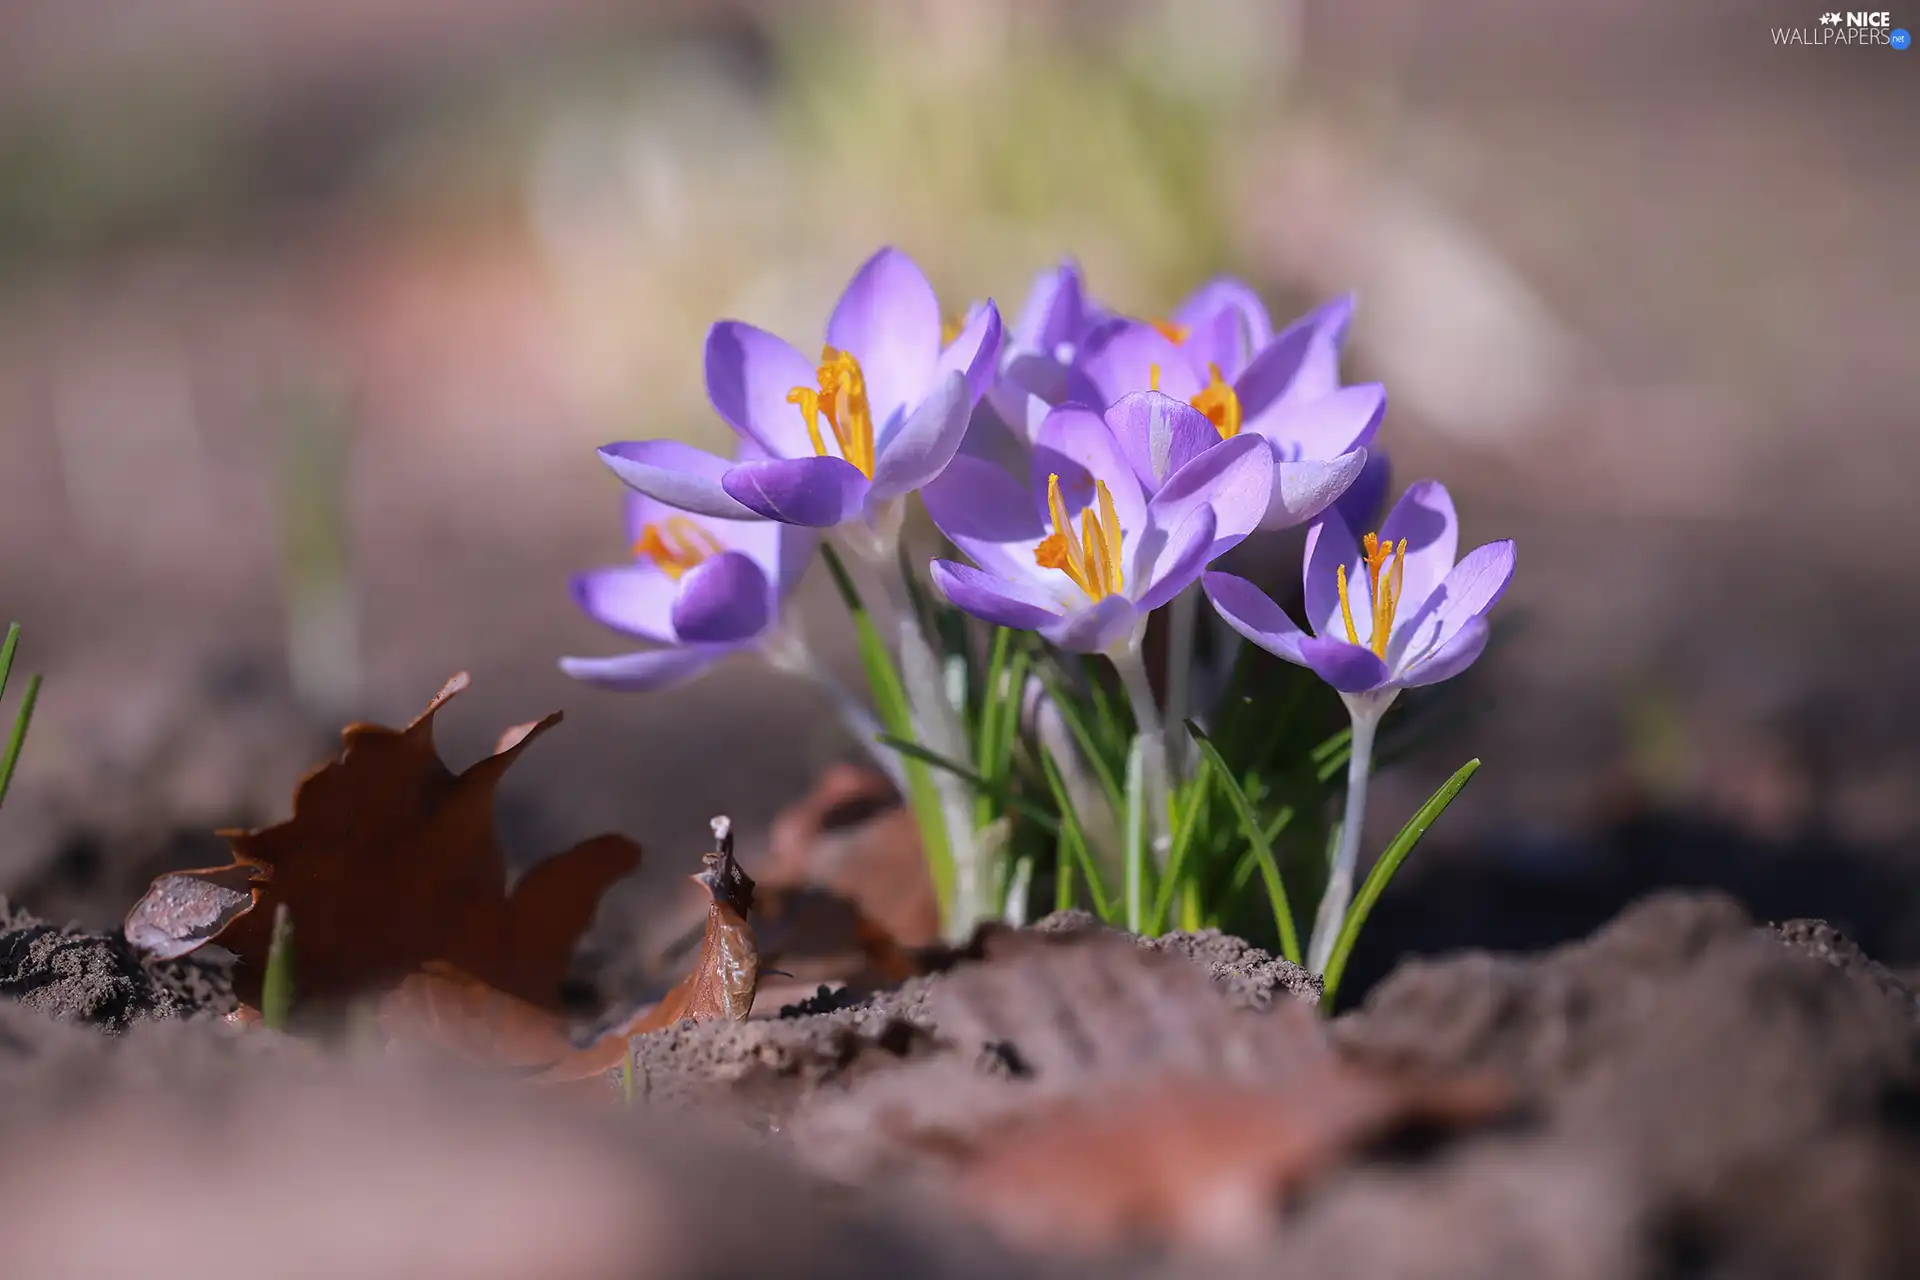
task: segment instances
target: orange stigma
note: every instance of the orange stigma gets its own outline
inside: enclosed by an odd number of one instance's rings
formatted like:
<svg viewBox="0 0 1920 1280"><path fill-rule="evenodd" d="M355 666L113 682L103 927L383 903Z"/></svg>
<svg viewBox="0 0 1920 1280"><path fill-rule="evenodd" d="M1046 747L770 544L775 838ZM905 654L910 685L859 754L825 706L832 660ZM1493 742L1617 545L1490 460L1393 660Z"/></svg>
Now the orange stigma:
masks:
<svg viewBox="0 0 1920 1280"><path fill-rule="evenodd" d="M1035 560L1039 567L1062 570L1093 602L1123 591L1121 528L1112 495L1104 481L1096 481L1098 515L1092 506L1083 509L1077 539L1061 493L1059 474L1049 477L1048 502L1054 530L1035 549Z"/></svg>
<svg viewBox="0 0 1920 1280"><path fill-rule="evenodd" d="M685 572L712 556L722 554L725 550L711 532L689 517L675 514L662 524L650 523L643 526L640 537L633 543L632 550L636 558L649 560L672 580L677 582Z"/></svg>
<svg viewBox="0 0 1920 1280"><path fill-rule="evenodd" d="M1242 405L1235 389L1224 380L1218 365L1210 362L1208 366L1210 378L1208 385L1190 401L1192 407L1204 414L1214 425L1223 439L1231 439L1240 432L1242 424Z"/></svg>
<svg viewBox="0 0 1920 1280"><path fill-rule="evenodd" d="M1158 319L1151 322L1152 327L1176 345L1184 343L1188 337L1191 331L1189 327L1175 322L1169 319Z"/></svg>
<svg viewBox="0 0 1920 1280"><path fill-rule="evenodd" d="M1363 539L1364 564L1368 575L1373 608L1369 646L1376 655L1384 660L1401 593L1407 544L1404 538L1396 545L1382 542L1375 534L1369 533ZM1336 568L1336 581L1342 618L1349 643L1360 644L1351 608L1345 565Z"/></svg>
<svg viewBox="0 0 1920 1280"><path fill-rule="evenodd" d="M819 424L824 415L840 456L871 479L874 473L875 451L874 428L863 373L857 360L851 354L826 346L817 369L817 389L797 385L788 393L787 401L800 407L816 456L831 456Z"/></svg>

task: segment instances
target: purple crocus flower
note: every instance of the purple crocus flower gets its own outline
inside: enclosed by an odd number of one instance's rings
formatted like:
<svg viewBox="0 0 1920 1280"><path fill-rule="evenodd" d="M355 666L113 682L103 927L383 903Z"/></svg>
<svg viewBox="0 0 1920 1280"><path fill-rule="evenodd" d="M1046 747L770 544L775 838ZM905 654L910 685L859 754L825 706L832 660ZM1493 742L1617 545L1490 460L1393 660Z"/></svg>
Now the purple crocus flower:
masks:
<svg viewBox="0 0 1920 1280"><path fill-rule="evenodd" d="M672 440L612 444L599 451L604 462L634 490L693 514L726 519L763 519L824 529L877 511L938 476L958 448L972 409L994 378L1002 336L1000 316L991 301L978 309L952 342L943 342L940 308L931 284L910 257L889 247L869 258L846 287L826 326L826 345L816 363L776 336L739 321L721 321L708 333L705 356L707 388L716 411L762 455L733 461Z"/></svg>
<svg viewBox="0 0 1920 1280"><path fill-rule="evenodd" d="M814 532L761 521L722 520L681 511L640 493L625 494L626 529L636 558L633 564L598 569L575 576L571 584L575 602L595 622L662 647L605 658L565 657L559 663L565 674L604 687L626 690L655 688L690 678L725 656L762 642L779 621L783 601L803 573L819 538Z"/></svg>
<svg viewBox="0 0 1920 1280"><path fill-rule="evenodd" d="M1352 309L1352 298L1341 298L1300 319L1277 335L1264 339L1265 312L1244 284L1217 280L1182 306L1194 324L1125 322L1105 328L1089 340L1078 370L1097 390L1102 403L1112 403L1132 392L1155 389L1189 404L1206 416L1222 439L1248 433L1267 440L1277 469L1272 500L1263 528L1282 528L1312 519L1342 494L1361 472L1367 446L1384 415L1385 392L1378 384L1339 386L1338 357Z"/></svg>
<svg viewBox="0 0 1920 1280"><path fill-rule="evenodd" d="M1254 438L1218 442L1173 469L1150 497L1116 436L1115 419L1071 404L1053 411L1042 424L1034 447L1030 482L1022 483L993 462L962 454L924 499L936 524L975 564L935 560L931 578L953 604L992 623L1039 632L1063 648L1092 653L1137 640L1144 617L1197 579L1208 563L1248 536L1266 509L1273 471L1263 443Z"/></svg>
<svg viewBox="0 0 1920 1280"><path fill-rule="evenodd" d="M1485 617L1507 587L1515 566L1515 544L1504 540L1477 547L1456 563L1458 532L1454 506L1443 484L1426 480L1410 487L1386 518L1379 534L1356 539L1338 513L1329 511L1309 530L1304 571L1305 602L1311 633L1298 627L1273 600L1244 578L1218 572L1205 574L1204 588L1222 618L1249 641L1286 660L1309 667L1340 692L1381 706L1402 688L1432 684L1465 671L1483 651L1490 631Z"/></svg>

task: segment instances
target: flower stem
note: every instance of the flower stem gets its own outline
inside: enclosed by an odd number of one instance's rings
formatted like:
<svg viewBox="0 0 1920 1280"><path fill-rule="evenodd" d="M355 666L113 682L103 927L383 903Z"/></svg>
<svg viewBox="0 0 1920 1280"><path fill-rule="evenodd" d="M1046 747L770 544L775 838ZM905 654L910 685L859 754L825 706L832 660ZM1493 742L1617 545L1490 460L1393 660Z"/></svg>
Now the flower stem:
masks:
<svg viewBox="0 0 1920 1280"><path fill-rule="evenodd" d="M1170 725L1182 725L1191 713L1193 670L1197 625L1197 604L1200 588L1193 584L1178 594L1168 607L1168 662L1166 676L1167 702L1166 722ZM1190 740L1183 734L1175 734L1167 738L1167 748L1172 778L1185 779L1191 772Z"/></svg>
<svg viewBox="0 0 1920 1280"><path fill-rule="evenodd" d="M1164 868L1171 851L1172 839L1168 805L1171 789L1166 735L1139 645L1136 639L1117 644L1107 652L1120 678L1133 712L1136 732L1143 741L1142 779L1146 792L1144 799L1150 827L1150 843L1157 867Z"/></svg>
<svg viewBox="0 0 1920 1280"><path fill-rule="evenodd" d="M1316 975L1324 971L1352 900L1354 876L1363 829L1375 734L1384 706L1375 706L1348 699L1352 730L1346 798L1339 843L1331 863L1326 887L1318 907L1308 949L1307 966Z"/></svg>

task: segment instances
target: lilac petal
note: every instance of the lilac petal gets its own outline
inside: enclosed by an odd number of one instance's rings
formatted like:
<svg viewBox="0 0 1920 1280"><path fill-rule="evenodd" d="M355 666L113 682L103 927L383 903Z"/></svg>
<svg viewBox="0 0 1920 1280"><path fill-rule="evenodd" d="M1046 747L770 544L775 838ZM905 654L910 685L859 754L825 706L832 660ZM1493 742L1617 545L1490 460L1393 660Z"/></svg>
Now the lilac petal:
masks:
<svg viewBox="0 0 1920 1280"><path fill-rule="evenodd" d="M900 411L919 399L929 384L941 346L941 317L936 293L914 260L895 248L882 248L862 265L839 299L827 326L827 344L852 354L862 367L876 429L884 429Z"/></svg>
<svg viewBox="0 0 1920 1280"><path fill-rule="evenodd" d="M639 652L604 658L563 657L559 663L560 669L570 677L608 689L634 691L660 688L695 676L739 646L680 647Z"/></svg>
<svg viewBox="0 0 1920 1280"><path fill-rule="evenodd" d="M1033 560L1032 548L1046 534L1046 524L1030 484L1014 478L996 464L963 453L955 457L939 478L922 490L922 499L936 527L978 565L997 576L1032 578L1039 572Z"/></svg>
<svg viewBox="0 0 1920 1280"><path fill-rule="evenodd" d="M1108 331L1078 366L1099 393L1101 407L1112 404L1128 393L1153 389L1153 370L1157 367L1159 375L1158 390L1179 400L1190 400L1203 388L1185 352L1152 326L1131 321Z"/></svg>
<svg viewBox="0 0 1920 1280"><path fill-rule="evenodd" d="M1051 356L1034 353L1016 353L1008 361L998 380L988 389L987 396L1004 422L1029 426L1027 439L1032 439L1032 430L1051 408L1072 398L1076 384L1071 370Z"/></svg>
<svg viewBox="0 0 1920 1280"><path fill-rule="evenodd" d="M1257 527L1268 509L1275 473L1268 444L1258 437L1238 435L1205 451L1175 472L1147 505L1148 530L1163 532L1179 528L1198 507L1210 509L1214 522L1214 541L1209 558L1217 557L1241 541ZM1159 555L1160 549L1142 544L1135 558Z"/></svg>
<svg viewBox="0 0 1920 1280"><path fill-rule="evenodd" d="M736 463L678 441L656 440L610 444L598 450L601 461L632 489L682 511L725 519L755 519L755 514L728 495L721 482Z"/></svg>
<svg viewBox="0 0 1920 1280"><path fill-rule="evenodd" d="M737 552L728 552L706 559L682 576L672 611L673 627L684 643L707 644L744 642L762 633L770 621L768 577L753 560Z"/></svg>
<svg viewBox="0 0 1920 1280"><path fill-rule="evenodd" d="M1334 300L1311 312L1295 324L1311 330L1314 336L1294 381L1291 394L1304 399L1328 394L1340 387L1339 362L1356 302L1354 295L1348 294Z"/></svg>
<svg viewBox="0 0 1920 1280"><path fill-rule="evenodd" d="M1220 433L1211 420L1189 405L1158 392L1130 392L1106 411L1104 418L1146 492L1155 493L1175 472L1207 450L1223 442Z"/></svg>
<svg viewBox="0 0 1920 1280"><path fill-rule="evenodd" d="M1301 641L1301 652L1304 663L1336 690L1347 693L1369 692L1387 682L1388 674L1386 664L1368 648L1329 637L1311 637Z"/></svg>
<svg viewBox="0 0 1920 1280"><path fill-rule="evenodd" d="M1169 536L1146 572L1146 581L1135 595L1136 606L1141 613L1148 613L1166 603L1196 580L1216 555L1216 518L1211 506L1201 505L1193 510Z"/></svg>
<svg viewBox="0 0 1920 1280"><path fill-rule="evenodd" d="M1235 381L1235 390L1241 402L1244 423L1254 423L1293 396L1293 388L1314 341L1314 331L1298 322L1281 333L1259 351Z"/></svg>
<svg viewBox="0 0 1920 1280"><path fill-rule="evenodd" d="M1060 602L1033 584L999 578L973 567L946 560L933 560L929 569L931 581L952 604L970 614L993 624L1024 630L1037 630L1061 621L1062 614Z"/></svg>
<svg viewBox="0 0 1920 1280"><path fill-rule="evenodd" d="M725 491L747 509L768 519L816 528L829 528L860 513L871 484L856 467L839 458L828 456L753 462L733 466L722 479Z"/></svg>
<svg viewBox="0 0 1920 1280"><path fill-rule="evenodd" d="M591 619L603 626L638 637L672 644L677 639L670 616L678 584L650 563L599 569L573 576L569 588L577 606Z"/></svg>
<svg viewBox="0 0 1920 1280"><path fill-rule="evenodd" d="M1275 463L1270 502L1260 527L1269 530L1293 527L1316 517L1335 503L1364 471L1367 453L1360 449L1329 460L1311 460Z"/></svg>
<svg viewBox="0 0 1920 1280"><path fill-rule="evenodd" d="M978 400L990 389L998 369L1003 337L1001 316L990 298L981 308L977 308L959 335L939 354L932 377L936 381L949 371L959 372L965 377L970 403Z"/></svg>
<svg viewBox="0 0 1920 1280"><path fill-rule="evenodd" d="M1229 313L1246 352L1256 352L1266 346L1271 337L1271 323L1267 309L1257 293L1243 281L1223 276L1210 281L1192 293L1175 309L1170 318L1176 323L1195 331L1195 337L1211 318L1223 313ZM1239 355L1232 369L1216 353L1209 356L1221 365L1225 377L1232 381L1244 363L1245 355Z"/></svg>
<svg viewBox="0 0 1920 1280"><path fill-rule="evenodd" d="M1223 572L1207 572L1202 577L1203 588L1219 616L1240 635L1266 651L1293 663L1305 665L1300 645L1307 637L1272 599L1247 579Z"/></svg>
<svg viewBox="0 0 1920 1280"><path fill-rule="evenodd" d="M1316 636L1345 638L1346 634L1337 588L1337 568L1344 566L1348 581L1350 605L1359 639L1366 640L1371 612L1371 595L1359 543L1336 511L1329 509L1309 528L1303 564L1303 586L1307 624Z"/></svg>
<svg viewBox="0 0 1920 1280"><path fill-rule="evenodd" d="M805 419L798 406L788 402L788 393L796 387L817 387L816 365L784 340L751 325L735 321L723 321L711 326L705 346L705 368L708 396L718 414L746 439L754 441L772 457L806 457L813 453Z"/></svg>
<svg viewBox="0 0 1920 1280"><path fill-rule="evenodd" d="M819 545L821 535L815 530L766 521L768 527L778 530L779 537L777 557L768 575L771 588L770 610L777 614L783 601L789 597L806 572ZM763 570L769 567L763 562Z"/></svg>
<svg viewBox="0 0 1920 1280"><path fill-rule="evenodd" d="M1437 683L1462 673L1475 662L1486 648L1490 635L1490 625L1482 615L1469 618L1442 643L1428 654L1395 674L1394 683L1407 687L1418 687Z"/></svg>
<svg viewBox="0 0 1920 1280"><path fill-rule="evenodd" d="M1384 416L1386 397L1381 384L1361 384L1312 398L1287 397L1243 422L1243 430L1257 432L1273 441L1284 459L1327 459L1370 444Z"/></svg>
<svg viewBox="0 0 1920 1280"><path fill-rule="evenodd" d="M1138 480L1102 416L1088 409L1070 405L1051 412L1042 425L1034 450L1032 483L1038 502L1045 507L1049 476L1059 474L1063 501L1069 517L1077 522L1080 510L1097 502L1096 482L1105 481L1121 524L1123 553L1132 548L1148 524L1145 498Z"/></svg>
<svg viewBox="0 0 1920 1280"><path fill-rule="evenodd" d="M662 522L678 510L629 488L623 491L622 514L627 546L631 547L640 540L647 524Z"/></svg>
<svg viewBox="0 0 1920 1280"><path fill-rule="evenodd" d="M1040 628L1041 634L1052 643L1068 651L1086 653L1102 652L1126 638L1144 615L1124 594L1106 597L1090 606L1073 612L1061 620Z"/></svg>
<svg viewBox="0 0 1920 1280"><path fill-rule="evenodd" d="M947 372L910 416L877 445L871 498L881 502L915 490L937 477L951 461L966 434L973 405L966 381L958 371Z"/></svg>
<svg viewBox="0 0 1920 1280"><path fill-rule="evenodd" d="M1063 343L1076 343L1082 335L1086 322L1086 311L1082 280L1076 263L1070 258L1037 276L1029 290L1026 302L1010 335L1013 345L1022 350L1051 354Z"/></svg>
<svg viewBox="0 0 1920 1280"><path fill-rule="evenodd" d="M1505 540L1479 546L1463 557L1436 589L1397 625L1389 655L1397 669L1411 668L1429 653L1444 646L1473 618L1484 616L1502 596L1514 572L1516 559L1514 542Z"/></svg>
<svg viewBox="0 0 1920 1280"><path fill-rule="evenodd" d="M702 531L709 535L722 551L740 553L757 564L770 583L780 577L783 552L788 544L796 541L796 532L789 526L761 519L742 520L701 520L697 522ZM678 516L685 520L685 512L668 512L668 519Z"/></svg>
<svg viewBox="0 0 1920 1280"><path fill-rule="evenodd" d="M1367 461L1360 474L1334 505L1349 528L1376 528L1391 476L1391 466L1387 451L1372 446L1368 451Z"/></svg>
<svg viewBox="0 0 1920 1280"><path fill-rule="evenodd" d="M1400 609L1410 611L1420 607L1455 567L1458 545L1458 524L1454 505L1446 488L1438 481L1428 480L1409 485L1380 528L1380 536L1383 543L1395 544L1404 539L1407 544L1404 568L1401 572Z"/></svg>

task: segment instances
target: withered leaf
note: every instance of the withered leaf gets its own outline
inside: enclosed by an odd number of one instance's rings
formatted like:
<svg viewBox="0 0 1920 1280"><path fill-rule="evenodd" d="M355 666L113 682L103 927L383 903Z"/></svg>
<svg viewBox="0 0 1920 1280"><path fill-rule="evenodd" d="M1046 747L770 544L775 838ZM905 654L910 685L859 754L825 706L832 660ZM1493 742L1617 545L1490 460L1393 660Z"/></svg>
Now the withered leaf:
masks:
<svg viewBox="0 0 1920 1280"><path fill-rule="evenodd" d="M257 1006L275 906L286 903L299 933L299 1001L333 1002L390 986L436 959L536 1008L558 1009L560 985L573 947L607 887L636 868L642 851L626 838L609 834L590 839L533 867L508 891L506 864L494 836L493 811L496 784L523 749L562 718L558 713L508 731L496 753L456 775L439 759L433 740L434 714L470 682L464 672L450 680L419 717L403 731L360 723L343 730L341 755L308 774L296 788L291 820L251 832L222 832L233 848L232 865L163 875L127 916L127 937L146 949L177 956L211 940L239 956L233 982L238 999ZM244 905L231 896L243 887L251 897Z"/></svg>
<svg viewBox="0 0 1920 1280"><path fill-rule="evenodd" d="M537 1083L565 1083L598 1077L620 1064L628 1046L624 1036L610 1036L584 1048L575 1048L563 1017L493 988L449 964L432 960L381 998L375 1017L380 1029L395 1040L429 1046L471 1063L517 1069Z"/></svg>
<svg viewBox="0 0 1920 1280"><path fill-rule="evenodd" d="M937 896L912 815L884 774L840 763L827 770L807 796L778 815L770 832L771 866L764 888L824 890L850 902L861 917L898 949L925 947L940 941L940 916Z"/></svg>
<svg viewBox="0 0 1920 1280"><path fill-rule="evenodd" d="M1242 1084L1194 1075L1127 1081L1026 1114L976 1146L960 1175L961 1198L1011 1242L1033 1248L1092 1254L1142 1242L1171 1243L1227 1252L1257 1242L1270 1230L1286 1193L1391 1131L1419 1122L1457 1127L1485 1119L1505 1107L1505 1091L1486 1080L1437 1082L1390 1076L1333 1060L1281 1087Z"/></svg>
<svg viewBox="0 0 1920 1280"><path fill-rule="evenodd" d="M758 984L759 958L750 917L754 903L754 883L734 859L731 821L721 816L713 821L717 848L703 857L703 870L691 878L706 890L710 898L704 936L692 970L654 1006L625 1027L626 1034L637 1034L670 1026L685 1020L729 1019L741 1022L749 1016Z"/></svg>

